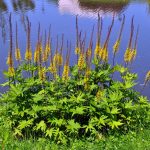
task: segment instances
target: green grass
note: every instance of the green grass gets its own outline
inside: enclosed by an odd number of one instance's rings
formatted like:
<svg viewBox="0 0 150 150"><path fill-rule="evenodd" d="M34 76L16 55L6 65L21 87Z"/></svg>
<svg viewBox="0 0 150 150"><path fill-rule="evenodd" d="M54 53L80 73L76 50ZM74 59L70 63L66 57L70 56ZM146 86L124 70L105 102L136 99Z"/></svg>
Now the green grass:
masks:
<svg viewBox="0 0 150 150"><path fill-rule="evenodd" d="M126 135L111 136L107 137L103 137L98 141L93 142L93 140L92 139L80 140L71 141L71 143L67 145L61 145L57 143L57 144L48 140L43 139L35 140L31 139L31 140L17 140L10 137L9 136L4 146L4 150L59 150L57 149L62 150L149 150L150 148L150 130L142 130L138 133L132 132ZM2 144L0 144L0 149L2 149Z"/></svg>

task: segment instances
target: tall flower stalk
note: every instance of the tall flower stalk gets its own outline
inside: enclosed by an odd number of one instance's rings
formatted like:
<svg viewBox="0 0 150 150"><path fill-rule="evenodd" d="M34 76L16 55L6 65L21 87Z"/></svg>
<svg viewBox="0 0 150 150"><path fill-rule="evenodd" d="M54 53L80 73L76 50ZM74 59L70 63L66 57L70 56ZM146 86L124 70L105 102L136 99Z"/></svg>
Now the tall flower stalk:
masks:
<svg viewBox="0 0 150 150"><path fill-rule="evenodd" d="M131 28L129 41L128 46L125 52L124 56L124 60L126 64L127 67L128 65L132 60L132 45L134 30L134 17L132 17L131 24Z"/></svg>
<svg viewBox="0 0 150 150"><path fill-rule="evenodd" d="M40 58L40 25L39 23L38 30L38 41L37 41L34 53L34 62L37 66L38 65Z"/></svg>
<svg viewBox="0 0 150 150"><path fill-rule="evenodd" d="M20 65L21 59L21 54L20 49L18 43L18 26L16 22L16 46L15 53L15 57L18 62L19 66Z"/></svg>
<svg viewBox="0 0 150 150"><path fill-rule="evenodd" d="M9 23L10 37L9 50L7 59L8 71L10 77L14 77L15 73L14 65L13 58L13 46L12 31L12 17L10 13L9 19Z"/></svg>
<svg viewBox="0 0 150 150"><path fill-rule="evenodd" d="M108 31L106 39L104 44L99 53L99 57L101 61L106 63L108 60L108 46L111 33L114 23L114 15L112 21L112 22L109 28L108 27Z"/></svg>
<svg viewBox="0 0 150 150"><path fill-rule="evenodd" d="M86 63L85 52L85 44L86 36L86 32L83 38L83 39L80 44L81 50L79 56L78 63L78 67L79 71L80 71L84 68Z"/></svg>
<svg viewBox="0 0 150 150"><path fill-rule="evenodd" d="M70 72L69 63L71 50L71 44L70 42L70 47L68 42L67 40L67 49L66 60L64 66L62 75L62 79L63 81L67 81L69 78L69 70Z"/></svg>
<svg viewBox="0 0 150 150"><path fill-rule="evenodd" d="M98 58L101 48L101 36L103 27L103 23L102 19L98 13L98 17L97 28L97 40L95 49L94 53L94 57L97 58Z"/></svg>
<svg viewBox="0 0 150 150"><path fill-rule="evenodd" d="M122 34L125 22L125 15L123 15L123 18L121 26L119 33L118 39L116 41L113 47L113 64L114 66L116 54L118 53L120 45Z"/></svg>
<svg viewBox="0 0 150 150"><path fill-rule="evenodd" d="M30 24L29 20L27 16L27 44L25 56L25 60L29 63L31 63L32 59L32 55L31 44L31 38L30 40L31 36L31 22Z"/></svg>

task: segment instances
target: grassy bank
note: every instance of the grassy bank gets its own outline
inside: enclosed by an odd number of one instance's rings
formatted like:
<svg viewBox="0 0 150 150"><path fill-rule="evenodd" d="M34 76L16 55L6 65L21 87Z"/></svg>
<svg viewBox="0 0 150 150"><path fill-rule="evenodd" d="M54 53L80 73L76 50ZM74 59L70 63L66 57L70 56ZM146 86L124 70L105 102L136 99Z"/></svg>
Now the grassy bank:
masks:
<svg viewBox="0 0 150 150"><path fill-rule="evenodd" d="M4 146L4 150L119 150L117 149L126 150L149 150L150 144L150 130L143 130L138 133L132 132L126 135L121 135L105 137L102 137L102 139L98 141L92 142L91 143L90 139L82 140L71 140L71 143L68 145L60 145L45 139L33 140L34 139L26 140L16 140L12 138L9 137L6 142ZM0 144L0 149L2 149L2 144Z"/></svg>

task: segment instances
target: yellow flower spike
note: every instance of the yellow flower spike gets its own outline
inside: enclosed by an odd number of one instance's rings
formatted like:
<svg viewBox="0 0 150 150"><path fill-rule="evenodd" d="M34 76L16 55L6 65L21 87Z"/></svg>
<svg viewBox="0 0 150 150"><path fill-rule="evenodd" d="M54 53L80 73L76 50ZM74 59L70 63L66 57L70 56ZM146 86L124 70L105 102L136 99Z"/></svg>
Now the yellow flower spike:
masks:
<svg viewBox="0 0 150 150"><path fill-rule="evenodd" d="M99 55L98 55L100 59L101 60L103 56L103 48L101 48L99 52Z"/></svg>
<svg viewBox="0 0 150 150"><path fill-rule="evenodd" d="M50 55L51 49L50 44L47 43L46 45L46 49L45 49L47 57Z"/></svg>
<svg viewBox="0 0 150 150"><path fill-rule="evenodd" d="M100 59L105 62L109 61L108 60L108 52L107 48L105 48L101 49L102 53L101 51L101 55Z"/></svg>
<svg viewBox="0 0 150 150"><path fill-rule="evenodd" d="M57 53L56 53L53 58L53 63L57 66L62 66L63 64L63 58L61 54Z"/></svg>
<svg viewBox="0 0 150 150"><path fill-rule="evenodd" d="M91 70L88 66L88 68L86 68L86 70L84 78L84 85L85 83L84 88L87 90L89 88L89 84L88 84L90 73L91 75Z"/></svg>
<svg viewBox="0 0 150 150"><path fill-rule="evenodd" d="M146 84L149 80L150 82L150 71L148 71L145 78L145 82Z"/></svg>
<svg viewBox="0 0 150 150"><path fill-rule="evenodd" d="M81 53L79 57L78 64L79 71L80 69L81 71L84 67L85 63L85 57L83 53Z"/></svg>
<svg viewBox="0 0 150 150"><path fill-rule="evenodd" d="M87 56L89 59L92 55L92 49L90 48L88 48L87 52Z"/></svg>
<svg viewBox="0 0 150 150"><path fill-rule="evenodd" d="M46 49L47 53L50 53L51 51L51 47L49 43L46 44Z"/></svg>
<svg viewBox="0 0 150 150"><path fill-rule="evenodd" d="M113 53L116 54L118 52L120 44L120 40L117 40L113 47Z"/></svg>
<svg viewBox="0 0 150 150"><path fill-rule="evenodd" d="M13 64L13 60L10 54L9 52L7 59L7 63L6 61L7 65L12 66Z"/></svg>
<svg viewBox="0 0 150 150"><path fill-rule="evenodd" d="M132 59L131 57L132 60L131 61L135 60L137 54L137 50L135 49L133 49L132 52Z"/></svg>
<svg viewBox="0 0 150 150"><path fill-rule="evenodd" d="M32 59L32 51L30 49L26 49L25 58L26 61L31 61Z"/></svg>
<svg viewBox="0 0 150 150"><path fill-rule="evenodd" d="M15 71L14 67L10 67L8 68L8 72L11 78L12 77L15 75Z"/></svg>
<svg viewBox="0 0 150 150"><path fill-rule="evenodd" d="M38 49L38 45L37 45L35 50L34 53L34 63L38 63L40 58L40 54Z"/></svg>
<svg viewBox="0 0 150 150"><path fill-rule="evenodd" d="M55 64L53 63L52 62L49 68L50 72L53 74L57 74L57 68Z"/></svg>
<svg viewBox="0 0 150 150"><path fill-rule="evenodd" d="M15 54L15 58L17 61L21 61L21 55L20 50L18 44L18 27L16 22L16 45Z"/></svg>
<svg viewBox="0 0 150 150"><path fill-rule="evenodd" d="M40 67L39 70L38 75L39 73L39 77L41 81L45 81L46 79L46 68L44 67Z"/></svg>
<svg viewBox="0 0 150 150"><path fill-rule="evenodd" d="M63 58L61 54L57 53L54 55L53 62L58 66L62 66L63 64Z"/></svg>
<svg viewBox="0 0 150 150"><path fill-rule="evenodd" d="M39 44L39 49L40 53L42 53L43 49L42 43Z"/></svg>
<svg viewBox="0 0 150 150"><path fill-rule="evenodd" d="M47 61L50 54L50 49L51 51L49 44L47 43L44 51L42 57L43 55L42 59L44 63L45 62Z"/></svg>
<svg viewBox="0 0 150 150"><path fill-rule="evenodd" d="M64 66L62 77L63 82L64 81L69 79L69 67L66 63Z"/></svg>
<svg viewBox="0 0 150 150"><path fill-rule="evenodd" d="M57 65L58 64L59 54L57 53L56 52L53 58L53 63Z"/></svg>
<svg viewBox="0 0 150 150"><path fill-rule="evenodd" d="M63 58L61 54L58 54L58 61L57 59L58 63L57 61L58 65L58 66L62 66L63 64Z"/></svg>
<svg viewBox="0 0 150 150"><path fill-rule="evenodd" d="M132 55L133 57L132 53L133 55L132 50L129 51L128 62L132 62Z"/></svg>
<svg viewBox="0 0 150 150"><path fill-rule="evenodd" d="M100 45L98 44L96 44L95 51L94 52L94 56L97 57L98 56L101 49Z"/></svg>
<svg viewBox="0 0 150 150"><path fill-rule="evenodd" d="M126 63L129 62L130 58L131 51L130 53L131 49L129 48L127 48L124 55L124 60Z"/></svg>
<svg viewBox="0 0 150 150"><path fill-rule="evenodd" d="M131 49L133 50L129 49L128 49L125 54L125 62L130 63L135 59L137 51L135 50L137 49Z"/></svg>
<svg viewBox="0 0 150 150"><path fill-rule="evenodd" d="M20 50L21 49L17 48L15 50L15 57L17 61L21 61L21 55Z"/></svg>
<svg viewBox="0 0 150 150"><path fill-rule="evenodd" d="M91 72L90 68L88 68L85 73L85 75L89 77L91 73Z"/></svg>
<svg viewBox="0 0 150 150"><path fill-rule="evenodd" d="M42 57L42 61L45 62L48 60L47 52L45 51L44 50Z"/></svg>
<svg viewBox="0 0 150 150"><path fill-rule="evenodd" d="M80 54L81 50L79 47L76 47L75 50L75 54L78 55Z"/></svg>

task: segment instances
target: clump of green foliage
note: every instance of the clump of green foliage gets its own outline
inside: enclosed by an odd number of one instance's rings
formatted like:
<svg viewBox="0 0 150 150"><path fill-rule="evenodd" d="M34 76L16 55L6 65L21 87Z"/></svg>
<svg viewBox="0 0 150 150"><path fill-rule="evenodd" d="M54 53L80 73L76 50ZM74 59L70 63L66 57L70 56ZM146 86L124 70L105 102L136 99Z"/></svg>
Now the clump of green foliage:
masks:
<svg viewBox="0 0 150 150"><path fill-rule="evenodd" d="M16 45L15 57L18 62L18 66L14 68L13 61L13 47L11 14L9 18L10 30L10 48L7 61L8 67L8 71L4 73L9 80L1 86L9 86L9 90L1 96L0 101L2 105L2 109L0 109L0 115L1 116L0 124L4 124L7 120L7 129L11 128L15 136L19 138L24 137L46 137L59 143L67 143L71 137L76 139L89 137L95 139L101 139L102 135L119 132L119 133L132 131L138 128L146 128L150 123L150 105L146 97L142 96L132 88L137 84L135 82L137 75L130 72L127 66L131 65L136 55L138 29L136 35L134 47L133 46L132 41L134 30L133 17L131 24L131 33L130 35L129 44L124 56L125 66L115 64L115 57L118 52L125 19L125 15L123 19L118 38L113 48L113 66L109 65L108 60L108 45L114 22L114 16L110 26L103 47L101 43L102 23L102 19L98 14L97 35L97 41L94 53L94 58L92 57L93 43L93 37L94 27L92 30L91 35L91 39L89 43L89 47L85 49L85 40L86 36L82 38L81 32L79 35L78 23L78 19L76 18L77 41L75 51L76 56L77 54L77 63L70 67L69 63L71 47L67 41L67 50L66 59L64 62L62 53L63 47L63 36L60 50L58 50L58 37L57 40L57 44L54 56L53 56L51 51L50 30L48 39L45 42L45 49L43 49L40 34L40 24L38 31L38 40L34 54L34 60L32 60L32 55L30 39L31 24L27 18L27 48L25 54L25 61L22 63L18 41ZM5 133L2 135L4 144L8 136ZM47 66L47 62L50 56L50 67ZM146 84L149 80L149 72L146 78ZM118 79L113 78L116 73L118 77ZM16 27L16 40L17 42L17 25Z"/></svg>
<svg viewBox="0 0 150 150"><path fill-rule="evenodd" d="M94 61L95 68L91 71L88 82L86 82L87 86L85 86L84 68L79 75L78 65L71 68L71 73L70 78L66 81L62 80L62 78L58 77L54 80L48 81L42 81L37 77L24 78L21 71L26 65L18 67L16 71L15 84L13 79L5 84L4 85L9 84L10 88L9 91L2 95L1 100L4 104L3 115L6 116L10 123L13 131L16 136L23 136L27 137L36 135L38 137L50 137L52 140L66 143L69 138L92 137L99 138L101 134L104 134L116 132L127 132L130 130L134 130L137 128L145 128L150 122L150 113L149 115L150 106L146 97L140 96L140 94L133 89L137 75L130 73L128 69L119 65L112 67L106 64L100 64ZM112 75L117 72L120 74L121 81L112 79Z"/></svg>

